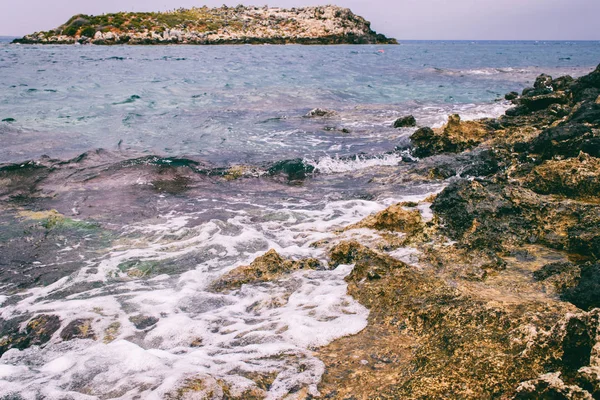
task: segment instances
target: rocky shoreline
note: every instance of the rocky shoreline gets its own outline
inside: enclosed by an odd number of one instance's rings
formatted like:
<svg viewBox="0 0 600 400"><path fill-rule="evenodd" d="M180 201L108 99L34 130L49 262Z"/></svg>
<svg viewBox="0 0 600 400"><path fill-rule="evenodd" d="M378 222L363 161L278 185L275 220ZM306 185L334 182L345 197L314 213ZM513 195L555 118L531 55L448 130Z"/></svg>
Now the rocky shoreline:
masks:
<svg viewBox="0 0 600 400"><path fill-rule="evenodd" d="M339 243L330 250L331 265L354 263L356 268L347 279L350 293L371 310L368 329L353 337L341 339L318 351L328 367L320 389L326 398L442 398L587 399L600 397L600 182L600 68L581 78L539 76L534 87L506 96L516 105L499 118L463 123L458 116L451 116L447 125L440 129L420 128L412 137L415 153L427 157L428 168L419 167L418 173L451 178L451 183L433 199L426 199L435 216L428 222L418 220L410 213L418 204L401 204L371 217L367 227L381 231L381 240L366 246L356 241ZM417 265L410 265L386 255L391 249L409 247L419 253ZM449 156L461 161L450 167ZM468 173L475 164L487 166ZM401 237L384 235L402 231Z"/></svg>
<svg viewBox="0 0 600 400"><path fill-rule="evenodd" d="M499 118L463 122L455 114L442 129L420 128L412 137L414 154L424 157L411 172L431 179L451 179L444 191L419 203L400 203L345 229L339 240L313 244L328 249L331 269L343 263L356 265L347 279L349 293L370 310L368 327L357 335L342 338L316 351L327 367L319 390L326 399L420 399L425 398L600 399L600 158L600 65L594 72L579 79L540 76L533 87L506 96L516 105ZM318 267L317 260L284 260L272 250L248 266L237 269L215 284L220 288L278 278L305 266ZM419 256L416 263L406 263L389 255L397 249L410 250ZM432 208L433 218L426 220L420 214L423 206ZM402 178L391 175L386 182ZM377 240L372 237L373 230L379 233ZM349 231L355 239L346 239Z"/></svg>
<svg viewBox="0 0 600 400"><path fill-rule="evenodd" d="M247 7L241 6L234 7L180 9L161 13L121 13L92 16L80 14L74 16L61 26L53 30L33 33L13 41L13 43L30 44L85 44L108 45L126 44L135 45L185 44L199 45L240 44L304 44L308 45L337 44L397 44L396 40L374 32L370 27L370 23L347 8L332 6L311 7L287 9L262 7Z"/></svg>
<svg viewBox="0 0 600 400"><path fill-rule="evenodd" d="M419 201L399 203L333 233L335 238L311 243L328 254L328 268L318 259L286 259L271 249L248 265L234 269L213 282L209 289L214 293L238 290L245 284L274 282L300 270L320 270L354 263L354 269L346 278L349 294L370 310L367 328L354 336L344 337L314 351L325 364L319 399L419 399L428 398L503 399L600 399L600 127L600 65L593 72L578 79L541 75L532 87L505 97L515 105L499 118L467 121L454 114L442 128L421 127L411 136L412 153L421 159L388 167L369 181L375 186L392 187L399 182L446 182L444 190ZM0 322L0 354L12 348L22 349L47 343L62 327L56 315L42 314ZM170 194L184 194L198 176L208 174L202 164L186 159L146 159L127 164L127 168L157 168L153 190ZM19 179L5 179L4 200L27 202L34 189L46 176L68 174L90 159L104 156L98 151L61 164L18 165ZM169 398L186 398L214 386L219 398L263 399L276 376L251 376L257 387L235 396L226 384L205 378L191 379ZM81 231L88 235L98 227L77 223L53 211L19 213L29 221L44 221L37 233L40 243L55 230L65 236ZM291 185L303 180L310 172L299 160L287 160L265 168L265 176ZM77 319L59 331L60 339L90 338L89 320ZM217 179L228 182L254 177L250 166L209 172ZM300 399L316 398L303 386L289 396ZM124 265L134 278L151 266ZM307 117L328 119L333 115L326 110L313 110ZM395 124L398 128L419 124L408 116ZM157 322L146 317L134 322L144 328ZM0 170L0 178L14 174L9 165ZM114 340L115 332L104 331L104 341Z"/></svg>

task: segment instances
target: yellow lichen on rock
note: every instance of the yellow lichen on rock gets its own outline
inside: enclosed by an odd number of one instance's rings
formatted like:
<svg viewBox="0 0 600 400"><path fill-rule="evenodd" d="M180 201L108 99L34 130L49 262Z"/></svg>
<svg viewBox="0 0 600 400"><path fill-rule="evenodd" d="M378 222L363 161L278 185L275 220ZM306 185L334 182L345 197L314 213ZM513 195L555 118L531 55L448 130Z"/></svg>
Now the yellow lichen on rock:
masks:
<svg viewBox="0 0 600 400"><path fill-rule="evenodd" d="M66 220L66 217L57 211L53 209L52 210L36 211L19 211L18 215L25 218L37 221L45 221L44 225L48 230L62 223Z"/></svg>
<svg viewBox="0 0 600 400"><path fill-rule="evenodd" d="M461 121L459 114L454 114L449 116L448 122L442 127L433 129L426 127L418 129L411 137L411 141L415 147L413 153L418 157L425 157L445 152L456 153L469 149L483 142L492 131L486 127L484 121Z"/></svg>
<svg viewBox="0 0 600 400"><path fill-rule="evenodd" d="M457 143L460 142L479 142L490 133L480 121L461 121L459 114L454 114L449 116L447 124L441 128L441 132L445 135L452 141Z"/></svg>
<svg viewBox="0 0 600 400"><path fill-rule="evenodd" d="M354 336L340 339L318 351L327 368L320 389L323 395L342 399L352 395L357 398L369 398L376 393L382 398L399 399L442 398L492 398L515 390L520 382L536 378L562 356L561 341L544 340L536 333L530 333L530 326L545 325L552 326L558 317L574 309L569 305L546 298L512 296L508 302L499 301L503 295L500 290L491 296L485 291L480 295L478 290L469 289L471 284L454 279L447 281L434 270L420 270L355 242L342 242L332 249L330 255L333 265L340 263L355 263L355 268L347 278L349 294L370 309L369 324L366 329ZM563 337L569 333L562 331L557 336ZM517 269L509 273L521 274Z"/></svg>
<svg viewBox="0 0 600 400"><path fill-rule="evenodd" d="M600 159L581 152L578 157L562 160L549 160L536 167L525 179L526 185L538 193L547 194L557 194L577 198L584 198L598 197L600 194Z"/></svg>
<svg viewBox="0 0 600 400"><path fill-rule="evenodd" d="M284 275L300 269L318 269L322 264L317 260L313 258L297 260L283 259L273 248L263 255L255 259L250 265L238 267L219 278L212 285L213 290L219 291L236 289L247 283L254 283L271 281L279 278Z"/></svg>
<svg viewBox="0 0 600 400"><path fill-rule="evenodd" d="M225 180L232 181L238 179L242 177L248 172L248 168L244 166L238 165L239 166L234 166L228 169L227 171L223 176Z"/></svg>
<svg viewBox="0 0 600 400"><path fill-rule="evenodd" d="M113 322L105 329L104 334L103 343L107 344L115 340L119 334L121 326L120 322Z"/></svg>
<svg viewBox="0 0 600 400"><path fill-rule="evenodd" d="M384 210L375 214L369 216L357 223L347 227L345 230L361 228L366 228L378 230L383 230L395 232L410 233L414 233L423 229L423 223L419 210L408 210L404 208L402 203L390 206Z"/></svg>

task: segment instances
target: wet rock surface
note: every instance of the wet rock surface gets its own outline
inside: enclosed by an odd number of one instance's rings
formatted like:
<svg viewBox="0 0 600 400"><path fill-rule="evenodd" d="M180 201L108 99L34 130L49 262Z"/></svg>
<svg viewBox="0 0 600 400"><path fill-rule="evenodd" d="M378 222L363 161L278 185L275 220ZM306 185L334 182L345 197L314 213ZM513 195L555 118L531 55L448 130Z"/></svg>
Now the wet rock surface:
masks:
<svg viewBox="0 0 600 400"><path fill-rule="evenodd" d="M257 258L249 266L241 266L225 274L212 284L213 291L222 291L238 289L244 284L271 281L297 270L306 269L318 269L322 268L320 261L316 259L309 259L293 260L285 259L278 254L275 250L271 249L263 255Z"/></svg>
<svg viewBox="0 0 600 400"><path fill-rule="evenodd" d="M349 228L364 227L378 233L380 242L367 239L336 244L330 251L331 264L354 263L355 269L347 278L349 293L370 309L369 326L356 336L339 340L318 351L327 368L320 388L325 398L438 398L591 399L600 396L599 320L600 192L596 182L600 173L598 135L600 131L597 100L600 83L600 67L583 78L539 76L533 88L506 95L516 106L497 120L476 121L467 125L454 115L441 129L420 128L411 138L416 156L424 157L411 171L431 179L449 179L448 186L432 200L433 217L412 230L405 227L410 211L395 205ZM418 262L407 264L392 257L395 248L416 250ZM409 232L392 240L386 232ZM473 169L473 165L485 158L487 167Z"/></svg>
<svg viewBox="0 0 600 400"><path fill-rule="evenodd" d="M62 340L67 341L75 339L91 339L95 340L96 336L91 327L93 321L89 319L77 319L72 321L60 332L60 336Z"/></svg>
<svg viewBox="0 0 600 400"><path fill-rule="evenodd" d="M393 124L394 128L396 128L415 127L417 125L415 117L411 115L407 116L405 116L397 119Z"/></svg>
<svg viewBox="0 0 600 400"><path fill-rule="evenodd" d="M489 132L485 121L462 121L459 115L455 114L450 116L446 125L441 128L432 129L427 127L421 128L414 133L411 137L411 141L414 146L414 154L418 157L424 157L447 152L454 153L461 152L471 148L482 142Z"/></svg>
<svg viewBox="0 0 600 400"><path fill-rule="evenodd" d="M420 212L417 210L410 210L404 207L403 203L400 203L389 207L377 214L370 216L356 224L350 226L346 229L365 228L369 228L379 230L385 230L397 232L413 233L422 229L422 221Z"/></svg>
<svg viewBox="0 0 600 400"><path fill-rule="evenodd" d="M40 346L48 342L60 327L60 321L59 316L42 314L28 321L23 329L20 329L20 325L23 321L19 318L8 321L4 321L0 319L0 356L9 349L24 349L33 346Z"/></svg>

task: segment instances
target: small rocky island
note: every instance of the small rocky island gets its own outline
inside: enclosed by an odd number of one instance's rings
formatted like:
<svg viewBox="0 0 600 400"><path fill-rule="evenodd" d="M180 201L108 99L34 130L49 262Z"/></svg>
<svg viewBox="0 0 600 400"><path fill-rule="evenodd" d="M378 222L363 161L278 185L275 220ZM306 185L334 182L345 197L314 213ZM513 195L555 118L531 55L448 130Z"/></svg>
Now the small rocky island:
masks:
<svg viewBox="0 0 600 400"><path fill-rule="evenodd" d="M367 21L363 17L356 15L349 9L330 5L289 9L247 6L228 7L224 5L219 8L204 7L161 12L124 12L94 16L79 14L72 17L64 24L53 30L37 32L16 40L12 43L33 44L94 44L101 45L124 44L146 45L161 44L196 44L200 45L227 44L397 44L396 40L374 32Z"/></svg>

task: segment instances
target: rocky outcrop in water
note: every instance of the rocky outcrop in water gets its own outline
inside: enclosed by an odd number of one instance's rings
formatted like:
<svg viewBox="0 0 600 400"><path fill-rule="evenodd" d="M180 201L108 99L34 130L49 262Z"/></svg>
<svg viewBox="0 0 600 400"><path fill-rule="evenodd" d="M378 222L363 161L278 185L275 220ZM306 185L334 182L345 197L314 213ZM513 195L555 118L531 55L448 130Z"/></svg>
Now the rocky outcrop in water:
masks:
<svg viewBox="0 0 600 400"><path fill-rule="evenodd" d="M396 44L395 40L386 37L371 30L370 23L363 18L354 14L348 9L335 6L310 7L286 9L262 7L247 7L240 5L235 7L177 9L173 11L157 13L145 12L126 12L93 16L80 14L74 16L64 24L54 30L30 34L14 41L15 43L32 44L58 44L89 43L101 45L122 44L285 44L293 43L304 44Z"/></svg>
<svg viewBox="0 0 600 400"><path fill-rule="evenodd" d="M410 138L415 147L414 154L418 157L425 157L437 154L449 152L455 153L463 151L474 147L483 141L489 134L490 130L486 125L486 121L461 121L460 115L450 115L446 125L441 128L433 129L426 127L418 129Z"/></svg>
<svg viewBox="0 0 600 400"><path fill-rule="evenodd" d="M318 269L322 268L321 263L315 259L290 260L282 258L273 248L263 255L255 259L250 265L238 267L224 275L214 282L212 286L213 290L220 291L239 289L243 284L272 281L286 274L302 269Z"/></svg>

